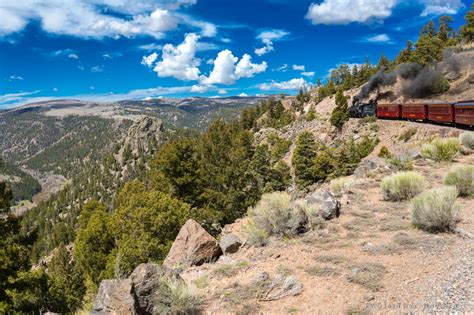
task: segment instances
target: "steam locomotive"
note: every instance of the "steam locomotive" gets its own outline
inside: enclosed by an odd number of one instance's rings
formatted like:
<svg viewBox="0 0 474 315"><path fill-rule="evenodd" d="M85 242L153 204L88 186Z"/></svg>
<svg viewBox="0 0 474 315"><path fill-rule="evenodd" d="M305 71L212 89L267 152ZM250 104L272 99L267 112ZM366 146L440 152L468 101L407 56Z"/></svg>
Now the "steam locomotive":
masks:
<svg viewBox="0 0 474 315"><path fill-rule="evenodd" d="M375 116L381 119L401 119L426 122L446 124L473 127L474 125L474 100L469 101L451 102L423 103L379 103L374 100L365 103L360 101L355 98L353 104L348 111L351 118L360 118L370 116Z"/></svg>

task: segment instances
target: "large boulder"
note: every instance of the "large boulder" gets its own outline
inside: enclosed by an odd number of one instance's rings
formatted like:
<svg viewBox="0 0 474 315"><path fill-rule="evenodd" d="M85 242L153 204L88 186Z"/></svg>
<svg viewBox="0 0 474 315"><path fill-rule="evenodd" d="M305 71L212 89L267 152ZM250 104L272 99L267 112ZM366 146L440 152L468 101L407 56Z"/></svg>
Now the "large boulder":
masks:
<svg viewBox="0 0 474 315"><path fill-rule="evenodd" d="M155 314L154 303L158 293L157 293L162 285L162 279L175 279L181 281L183 280L171 270L164 266L148 263L143 263L137 266L130 276L130 280L132 284L137 303L142 313L151 314Z"/></svg>
<svg viewBox="0 0 474 315"><path fill-rule="evenodd" d="M321 190L316 192L315 192L310 195L306 198L306 202L311 205L315 204L319 206L320 210L320 215L323 219L327 220L331 219L340 215L340 210L341 206L340 203L332 193L326 190Z"/></svg>
<svg viewBox="0 0 474 315"><path fill-rule="evenodd" d="M363 160L355 170L354 174L356 178L362 178L366 177L373 178L379 178L391 173L392 171L391 167L384 158L377 157L368 158Z"/></svg>
<svg viewBox="0 0 474 315"><path fill-rule="evenodd" d="M238 236L234 234L226 234L221 237L219 244L224 254L237 252L242 244L242 242Z"/></svg>
<svg viewBox="0 0 474 315"><path fill-rule="evenodd" d="M175 268L186 267L194 265L200 265L206 262L215 261L223 253L216 239L213 237L206 231L194 220L190 219L183 225L172 246L163 264L164 265L170 268Z"/></svg>
<svg viewBox="0 0 474 315"><path fill-rule="evenodd" d="M139 314L136 301L134 297L132 284L129 278L124 280L103 280L100 284L99 290L96 296L91 313L92 314L109 314L132 315Z"/></svg>
<svg viewBox="0 0 474 315"><path fill-rule="evenodd" d="M164 280L180 281L184 282L181 277L168 268L163 266L151 263L144 263L137 266L128 279L118 280L103 280L100 285L98 294L96 296L91 314L141 315L162 314L162 310L166 309L169 297L166 289L164 286Z"/></svg>

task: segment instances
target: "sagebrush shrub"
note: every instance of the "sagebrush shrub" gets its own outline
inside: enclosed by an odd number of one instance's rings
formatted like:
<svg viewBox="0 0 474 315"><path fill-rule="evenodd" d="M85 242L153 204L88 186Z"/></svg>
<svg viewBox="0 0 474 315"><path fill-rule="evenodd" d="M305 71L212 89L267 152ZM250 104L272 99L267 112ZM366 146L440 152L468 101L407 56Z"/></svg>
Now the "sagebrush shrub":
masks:
<svg viewBox="0 0 474 315"><path fill-rule="evenodd" d="M353 178L349 177L343 177L332 180L330 184L330 189L333 194L337 197L338 197L348 192L352 186L353 186L354 182Z"/></svg>
<svg viewBox="0 0 474 315"><path fill-rule="evenodd" d="M309 226L313 229L316 229L324 224L324 219L321 218L320 213L321 210L319 205L317 204L309 204L306 200L302 199L301 199L294 201L294 206L298 208L306 215Z"/></svg>
<svg viewBox="0 0 474 315"><path fill-rule="evenodd" d="M412 211L412 222L415 226L428 231L444 231L453 229L455 226L457 218L457 214L460 209L460 204L456 201L458 194L457 188L452 186L436 188L427 191L414 198L411 203Z"/></svg>
<svg viewBox="0 0 474 315"><path fill-rule="evenodd" d="M450 170L446 177L444 181L445 184L455 186L458 190L460 196L474 196L474 166L470 165L462 165L454 168Z"/></svg>
<svg viewBox="0 0 474 315"><path fill-rule="evenodd" d="M399 135L398 140L406 142L410 140L417 132L417 129L415 128L410 128Z"/></svg>
<svg viewBox="0 0 474 315"><path fill-rule="evenodd" d="M155 297L154 303L158 314L197 314L200 308L201 300L185 282L181 280L164 277L160 279L160 285Z"/></svg>
<svg viewBox="0 0 474 315"><path fill-rule="evenodd" d="M382 146L380 149L379 154L378 152L378 157L385 158L390 158L391 156L391 154L389 150L386 146Z"/></svg>
<svg viewBox="0 0 474 315"><path fill-rule="evenodd" d="M413 158L411 154L407 150L403 150L403 151L393 156L389 159L389 163L394 166L397 170L402 171L412 170L413 168Z"/></svg>
<svg viewBox="0 0 474 315"><path fill-rule="evenodd" d="M247 242L251 245L263 246L267 243L269 235L266 231L259 227L252 219L248 219L243 225L243 231L246 236L247 236Z"/></svg>
<svg viewBox="0 0 474 315"><path fill-rule="evenodd" d="M436 138L429 143L423 145L421 150L421 154L423 157L431 159L437 161L452 161L458 152L460 148L460 142L458 138L446 138L442 139L440 138Z"/></svg>
<svg viewBox="0 0 474 315"><path fill-rule="evenodd" d="M390 200L405 200L410 199L421 192L427 187L427 183L424 177L420 174L412 171L406 172L400 172L390 176L384 178L381 183L381 187L384 192L386 198Z"/></svg>
<svg viewBox="0 0 474 315"><path fill-rule="evenodd" d="M284 192L275 192L268 194L264 194L256 206L249 209L248 214L251 224L255 224L254 229L257 228L263 231L269 235L289 236L298 234L304 230L307 222L307 218L304 212L300 208L295 206L291 201L291 196Z"/></svg>
<svg viewBox="0 0 474 315"><path fill-rule="evenodd" d="M463 145L468 148L470 149L474 149L474 132L464 132L460 134L459 139L462 144Z"/></svg>

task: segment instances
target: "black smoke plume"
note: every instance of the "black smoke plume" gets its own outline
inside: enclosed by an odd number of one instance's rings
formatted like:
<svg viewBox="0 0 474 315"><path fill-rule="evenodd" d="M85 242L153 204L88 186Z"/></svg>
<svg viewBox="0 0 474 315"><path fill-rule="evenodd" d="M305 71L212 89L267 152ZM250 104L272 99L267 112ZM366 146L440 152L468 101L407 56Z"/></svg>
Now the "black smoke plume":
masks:
<svg viewBox="0 0 474 315"><path fill-rule="evenodd" d="M380 88L393 85L400 81L400 88L395 93L397 97L402 96L409 98L420 98L428 96L438 92L443 89L443 84L445 84L444 88L446 88L446 80L443 74L449 74L456 76L460 73L462 66L466 62L472 62L472 60L465 60L453 51L448 49L443 52L443 60L435 65L428 65L424 66L416 63L408 63L400 64L395 71L387 73L382 67L361 89L355 100L362 100L368 98L372 92L377 91L377 95Z"/></svg>

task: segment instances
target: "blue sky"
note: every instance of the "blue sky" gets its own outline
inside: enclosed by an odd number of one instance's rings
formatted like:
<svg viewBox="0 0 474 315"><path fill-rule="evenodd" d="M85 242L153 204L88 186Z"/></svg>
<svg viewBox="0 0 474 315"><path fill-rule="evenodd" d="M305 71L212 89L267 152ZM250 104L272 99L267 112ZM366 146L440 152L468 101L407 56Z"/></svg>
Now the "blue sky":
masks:
<svg viewBox="0 0 474 315"><path fill-rule="evenodd" d="M318 77L324 80L331 69L341 63L360 64L367 58L375 64L382 52L392 59L409 39L415 41L422 25L444 14L453 15L455 28L460 26L471 2L458 0L318 0L139 0L20 0L0 2L0 108L10 107L32 101L61 98L107 101L164 97L256 95L274 93L294 93L303 84L312 85Z"/></svg>

